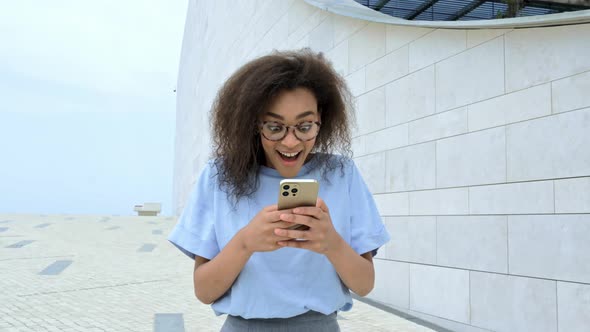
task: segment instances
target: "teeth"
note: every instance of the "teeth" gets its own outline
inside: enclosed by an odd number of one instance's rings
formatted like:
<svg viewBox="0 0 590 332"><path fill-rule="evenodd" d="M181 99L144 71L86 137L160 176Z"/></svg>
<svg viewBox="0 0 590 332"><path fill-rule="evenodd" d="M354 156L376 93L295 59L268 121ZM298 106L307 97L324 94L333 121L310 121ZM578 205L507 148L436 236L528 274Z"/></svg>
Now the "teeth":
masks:
<svg viewBox="0 0 590 332"><path fill-rule="evenodd" d="M277 151L282 155L288 157L293 157L299 154L299 152L291 153L284 153L280 151Z"/></svg>

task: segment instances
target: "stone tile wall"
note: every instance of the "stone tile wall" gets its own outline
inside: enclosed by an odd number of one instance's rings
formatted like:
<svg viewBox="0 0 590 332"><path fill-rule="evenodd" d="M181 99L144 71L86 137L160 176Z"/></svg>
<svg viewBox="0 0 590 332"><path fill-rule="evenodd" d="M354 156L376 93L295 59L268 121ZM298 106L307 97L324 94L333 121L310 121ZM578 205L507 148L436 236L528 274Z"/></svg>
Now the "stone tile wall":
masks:
<svg viewBox="0 0 590 332"><path fill-rule="evenodd" d="M307 4L304 0L260 1L190 1L179 76L175 176L175 200L178 214L210 151L208 112L219 85L242 63L272 50L308 47L324 52L346 79L357 101L357 122L353 143L355 160L373 194L393 240L375 258L377 277L375 290L368 296L392 307L456 331L584 331L590 318L590 119L590 24L526 29L460 30L402 27L339 16Z"/></svg>

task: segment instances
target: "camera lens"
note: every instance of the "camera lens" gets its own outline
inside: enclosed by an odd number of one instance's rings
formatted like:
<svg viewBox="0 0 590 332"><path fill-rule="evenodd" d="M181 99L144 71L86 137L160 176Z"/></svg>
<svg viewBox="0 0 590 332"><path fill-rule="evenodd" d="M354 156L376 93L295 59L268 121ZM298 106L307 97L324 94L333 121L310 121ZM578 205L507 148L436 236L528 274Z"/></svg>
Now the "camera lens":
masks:
<svg viewBox="0 0 590 332"><path fill-rule="evenodd" d="M284 196L288 196L289 194L290 193L286 191L281 194Z"/></svg>
<svg viewBox="0 0 590 332"><path fill-rule="evenodd" d="M297 193L298 191L298 189L294 188L290 191L293 193Z"/></svg>
<svg viewBox="0 0 590 332"><path fill-rule="evenodd" d="M289 190L290 188L290 186L288 185L284 185L283 188L285 190Z"/></svg>

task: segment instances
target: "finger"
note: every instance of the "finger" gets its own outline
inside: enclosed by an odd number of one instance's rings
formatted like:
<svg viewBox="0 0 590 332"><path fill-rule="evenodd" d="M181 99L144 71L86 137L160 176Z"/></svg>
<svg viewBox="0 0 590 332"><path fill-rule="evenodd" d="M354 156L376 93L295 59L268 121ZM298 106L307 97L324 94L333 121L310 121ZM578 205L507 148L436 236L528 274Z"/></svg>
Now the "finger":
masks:
<svg viewBox="0 0 590 332"><path fill-rule="evenodd" d="M292 214L292 209L287 209L283 210L279 210L273 211L269 214L269 220L272 222L276 222L281 220L281 215L284 214Z"/></svg>
<svg viewBox="0 0 590 332"><path fill-rule="evenodd" d="M273 239L274 243L276 243L281 242L294 240L294 238L282 236L273 235Z"/></svg>
<svg viewBox="0 0 590 332"><path fill-rule="evenodd" d="M308 242L308 241L289 240L287 241L279 241L277 244L282 247L291 247L295 248L308 249L310 245Z"/></svg>
<svg viewBox="0 0 590 332"><path fill-rule="evenodd" d="M323 212L328 213L329 213L329 209L327 205L324 200L318 197L317 199L316 206L316 207L320 208Z"/></svg>
<svg viewBox="0 0 590 332"><path fill-rule="evenodd" d="M313 217L317 219L320 219L321 215L323 212L319 207L298 207L294 209L293 208L293 213L299 215L305 215Z"/></svg>
<svg viewBox="0 0 590 332"><path fill-rule="evenodd" d="M307 231L290 230L286 229L275 229L274 233L277 235L294 239L309 239L309 234L311 234Z"/></svg>
<svg viewBox="0 0 590 332"><path fill-rule="evenodd" d="M305 225L309 227L312 227L313 222L313 218L307 215L286 214L281 214L280 217L282 221L290 222L292 227L292 224L301 224Z"/></svg>
<svg viewBox="0 0 590 332"><path fill-rule="evenodd" d="M292 222L284 221L279 221L272 223L271 227L276 229L277 228L288 228L293 226L293 224Z"/></svg>
<svg viewBox="0 0 590 332"><path fill-rule="evenodd" d="M269 212L277 211L278 209L278 205L276 204L272 205L270 205L263 208L264 211Z"/></svg>

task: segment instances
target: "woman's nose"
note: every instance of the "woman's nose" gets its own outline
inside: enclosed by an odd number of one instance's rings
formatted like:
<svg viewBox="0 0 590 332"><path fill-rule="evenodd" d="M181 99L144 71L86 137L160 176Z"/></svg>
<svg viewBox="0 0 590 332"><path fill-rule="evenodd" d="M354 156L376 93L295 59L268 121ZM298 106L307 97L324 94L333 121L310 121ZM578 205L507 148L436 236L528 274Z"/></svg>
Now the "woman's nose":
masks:
<svg viewBox="0 0 590 332"><path fill-rule="evenodd" d="M281 142L284 145L290 147L294 146L298 144L299 144L299 139L295 136L294 132L295 128L289 128L287 129L287 133L286 135Z"/></svg>

